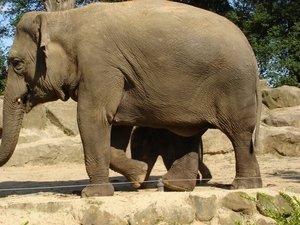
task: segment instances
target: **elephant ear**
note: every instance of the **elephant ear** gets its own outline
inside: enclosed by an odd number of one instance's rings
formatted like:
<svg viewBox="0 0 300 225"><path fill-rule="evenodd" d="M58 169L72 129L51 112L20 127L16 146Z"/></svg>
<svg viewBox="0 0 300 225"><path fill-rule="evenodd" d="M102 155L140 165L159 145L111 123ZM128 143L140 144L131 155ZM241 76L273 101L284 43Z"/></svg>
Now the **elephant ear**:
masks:
<svg viewBox="0 0 300 225"><path fill-rule="evenodd" d="M50 37L47 24L47 17L43 14L41 14L36 16L35 23L37 29L36 30L36 39L39 46L40 47L45 49L50 42Z"/></svg>

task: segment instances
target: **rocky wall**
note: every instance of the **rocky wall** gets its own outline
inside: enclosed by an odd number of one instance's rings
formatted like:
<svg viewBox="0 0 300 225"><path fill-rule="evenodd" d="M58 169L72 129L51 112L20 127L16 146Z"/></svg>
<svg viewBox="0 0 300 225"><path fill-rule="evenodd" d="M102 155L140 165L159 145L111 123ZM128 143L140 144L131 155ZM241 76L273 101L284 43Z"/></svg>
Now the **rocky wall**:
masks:
<svg viewBox="0 0 300 225"><path fill-rule="evenodd" d="M7 222L13 222L10 224L22 224L25 220L30 221L29 225L40 224L66 224L71 225L75 224L90 225L131 225L135 224L150 225L173 225L177 224L208 225L234 225L237 221L241 224L272 225L277 224L274 220L262 215L261 206L240 196L248 194L256 198L256 190L250 192L232 191L207 192L176 193L176 199L173 192L149 192L146 197L143 193L137 193L129 195L97 198L97 197L82 199L78 197L62 196L42 196L34 201L29 197L16 201L16 197L12 197L4 202L0 202L0 210L6 212ZM290 209L286 204L278 193L268 191L278 206ZM3 218L0 213L0 222ZM114 207L111 206L114 201ZM17 219L14 215L18 215Z"/></svg>

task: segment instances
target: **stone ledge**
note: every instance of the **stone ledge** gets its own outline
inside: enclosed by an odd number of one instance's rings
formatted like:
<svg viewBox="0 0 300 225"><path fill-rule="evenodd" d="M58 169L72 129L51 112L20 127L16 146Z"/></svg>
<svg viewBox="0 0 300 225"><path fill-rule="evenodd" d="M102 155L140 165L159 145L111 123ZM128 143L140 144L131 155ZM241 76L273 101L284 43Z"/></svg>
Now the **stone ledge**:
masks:
<svg viewBox="0 0 300 225"><path fill-rule="evenodd" d="M118 192L115 196L109 197L95 197L83 199L77 196L69 195L43 193L38 197L31 198L31 195L21 196L12 196L1 199L0 206L0 211L5 211L5 215L0 215L0 223L3 224L15 224L20 224L27 220L31 224L63 224L61 220L64 218L69 225L76 224L82 224L87 225L92 224L97 225L108 224L112 225L129 224L141 224L145 225L156 224L208 224L212 225L219 224L225 225L233 224L237 221L243 222L247 221L252 223L269 225L276 224L273 220L260 214L255 204L240 197L240 194L248 194L252 196L256 196L257 191L266 193L277 198L279 193L268 189L258 189L233 191L225 190L198 192L200 191L177 193L179 192L158 192L153 189L149 190L136 192Z"/></svg>

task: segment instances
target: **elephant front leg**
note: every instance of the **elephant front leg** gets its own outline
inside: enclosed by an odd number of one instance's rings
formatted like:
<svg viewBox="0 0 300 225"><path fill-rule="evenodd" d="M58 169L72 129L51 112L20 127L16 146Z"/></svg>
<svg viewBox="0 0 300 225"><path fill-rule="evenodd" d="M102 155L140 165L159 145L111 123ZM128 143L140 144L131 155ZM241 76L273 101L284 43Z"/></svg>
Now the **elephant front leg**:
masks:
<svg viewBox="0 0 300 225"><path fill-rule="evenodd" d="M104 146L97 141L91 140L92 138L83 138L82 139L84 150L85 161L86 169L88 175L90 179L90 184L83 189L81 195L82 197L101 196L113 196L114 192L114 188L109 182L109 174L110 154L110 150L108 145ZM108 139L109 141L109 136Z"/></svg>
<svg viewBox="0 0 300 225"><path fill-rule="evenodd" d="M129 158L125 154L129 141L131 133L133 127L127 126L113 126L111 132L111 137L110 160L110 168L115 171L125 176L126 178L131 184L135 188L139 188L144 180L146 176L147 170L147 164L143 162Z"/></svg>
<svg viewBox="0 0 300 225"><path fill-rule="evenodd" d="M90 184L82 190L82 197L99 196L111 196L114 194L114 190L113 186L109 182L109 176L110 154L110 136L111 126L107 125L103 126L104 123L100 122L95 122L96 118L93 118L93 115L89 114L84 111L79 110L78 117L78 124L83 146L84 152L84 157L86 169L88 175L90 179Z"/></svg>
<svg viewBox="0 0 300 225"><path fill-rule="evenodd" d="M109 163L110 159L109 155L109 149L102 149L102 154L105 156L100 159L98 157L94 158L93 153L92 154L88 153L90 151L86 150L85 151L85 163L87 172L90 179L90 184L83 189L81 195L82 197L101 196L113 196L114 192L114 188L113 187L109 182ZM87 148L86 146L85 149Z"/></svg>

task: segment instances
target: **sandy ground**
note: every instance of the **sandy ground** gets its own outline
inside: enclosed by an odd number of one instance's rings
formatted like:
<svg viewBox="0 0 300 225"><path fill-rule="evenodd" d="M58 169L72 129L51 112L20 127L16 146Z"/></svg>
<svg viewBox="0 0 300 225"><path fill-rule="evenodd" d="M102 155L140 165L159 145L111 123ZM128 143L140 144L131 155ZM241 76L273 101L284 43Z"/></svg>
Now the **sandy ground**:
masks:
<svg viewBox="0 0 300 225"><path fill-rule="evenodd" d="M0 168L0 196L3 200L11 196L17 196L21 198L29 194L33 197L36 195L42 195L48 193L74 195L79 195L81 190L88 182L88 178L83 164L60 164L62 165L44 166L6 167ZM300 167L299 158L282 157L272 155L258 156L263 181L263 187L278 190L300 193ZM235 162L233 154L228 154L224 156L219 155L211 156L205 155L205 163L210 168L213 178L208 184L198 184L194 191L198 191L226 189L233 179L235 174ZM114 171L110 171L110 180L113 184L115 189L115 195L123 195L134 194L137 190L131 187L124 177ZM156 163L150 178L149 189L145 190L139 190L139 192L156 191L157 180L166 172L165 168L160 159Z"/></svg>

